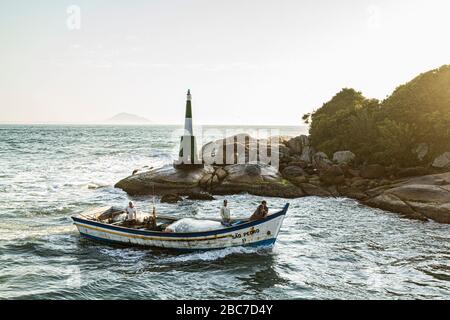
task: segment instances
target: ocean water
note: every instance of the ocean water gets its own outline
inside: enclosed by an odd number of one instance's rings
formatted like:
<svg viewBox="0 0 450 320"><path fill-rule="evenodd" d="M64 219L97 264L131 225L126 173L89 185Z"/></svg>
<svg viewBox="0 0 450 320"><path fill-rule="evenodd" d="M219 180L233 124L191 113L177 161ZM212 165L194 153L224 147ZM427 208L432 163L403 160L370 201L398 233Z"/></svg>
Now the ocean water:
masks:
<svg viewBox="0 0 450 320"><path fill-rule="evenodd" d="M403 219L394 214L362 206L353 200L342 198L323 199L314 197L289 200L266 198L271 209L276 210L289 201L291 206L273 250L237 248L195 253L173 253L147 249L113 247L81 239L69 217L91 207L102 205L125 205L130 198L124 192L113 187L114 183L131 173L133 169L147 165L156 167L173 160L177 153L178 139L174 127L154 126L31 126L1 125L0 130L0 299L45 299L238 299L245 298L268 299L450 299L450 226L431 222L427 223ZM217 217L222 197L209 202L185 201L175 205L157 204L159 213L201 217ZM234 216L242 216L250 213L262 198L244 194L227 196ZM140 209L149 210L152 197L132 198ZM301 133L301 128L276 128L280 134L295 135ZM235 128L235 130L252 132L255 128Z"/></svg>

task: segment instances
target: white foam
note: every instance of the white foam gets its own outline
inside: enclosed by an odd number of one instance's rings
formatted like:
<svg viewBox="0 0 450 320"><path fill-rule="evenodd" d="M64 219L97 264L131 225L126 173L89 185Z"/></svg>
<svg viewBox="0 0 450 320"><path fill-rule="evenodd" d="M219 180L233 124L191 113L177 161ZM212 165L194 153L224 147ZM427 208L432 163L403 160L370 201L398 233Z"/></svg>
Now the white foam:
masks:
<svg viewBox="0 0 450 320"><path fill-rule="evenodd" d="M162 259L161 263L178 263L182 262L205 261L213 261L222 259L230 255L237 254L244 254L257 253L262 251L261 248L243 247L231 247L222 249L206 251L196 252L184 254L178 256L166 258L167 259Z"/></svg>

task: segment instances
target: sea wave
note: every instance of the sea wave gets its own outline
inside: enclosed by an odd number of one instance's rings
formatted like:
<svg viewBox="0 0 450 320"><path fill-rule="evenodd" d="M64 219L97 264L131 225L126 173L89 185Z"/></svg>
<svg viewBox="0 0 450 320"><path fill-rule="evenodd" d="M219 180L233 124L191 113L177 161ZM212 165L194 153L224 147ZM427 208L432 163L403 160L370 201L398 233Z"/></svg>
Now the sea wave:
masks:
<svg viewBox="0 0 450 320"><path fill-rule="evenodd" d="M287 201L291 204L273 251L242 247L200 252L175 253L164 250L112 247L81 238L69 217L91 207L112 205L123 206L132 199L141 212L151 208L152 197L130 197L121 190L113 187L116 182L145 166L157 167L172 163L179 141L171 136L171 128L155 127L118 128L113 126L0 126L0 177L0 251L0 298L51 299L76 298L82 299L117 298L226 299L257 298L276 299L280 298L397 299L433 298L450 299L450 287L448 261L450 231L448 225L411 221L383 211L362 206L352 200L315 197L296 199L265 198L272 210L283 207ZM213 201L183 201L177 204L159 204L157 198L158 214L209 218L218 217L222 196ZM263 197L241 194L227 196L233 218L251 213ZM80 276L80 284L74 287L67 281L71 272ZM280 135L299 135L295 133L281 131Z"/></svg>

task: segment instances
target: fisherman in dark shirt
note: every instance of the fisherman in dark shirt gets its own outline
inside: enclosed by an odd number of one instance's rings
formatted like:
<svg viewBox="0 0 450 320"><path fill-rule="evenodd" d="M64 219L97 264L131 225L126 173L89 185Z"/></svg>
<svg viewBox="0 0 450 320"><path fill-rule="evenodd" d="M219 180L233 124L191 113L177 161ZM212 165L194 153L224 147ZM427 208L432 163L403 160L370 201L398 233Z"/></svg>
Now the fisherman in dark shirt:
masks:
<svg viewBox="0 0 450 320"><path fill-rule="evenodd" d="M263 200L259 206L257 208L253 214L250 218L250 221L258 220L263 219L267 216L269 210L267 206L267 204L265 200Z"/></svg>

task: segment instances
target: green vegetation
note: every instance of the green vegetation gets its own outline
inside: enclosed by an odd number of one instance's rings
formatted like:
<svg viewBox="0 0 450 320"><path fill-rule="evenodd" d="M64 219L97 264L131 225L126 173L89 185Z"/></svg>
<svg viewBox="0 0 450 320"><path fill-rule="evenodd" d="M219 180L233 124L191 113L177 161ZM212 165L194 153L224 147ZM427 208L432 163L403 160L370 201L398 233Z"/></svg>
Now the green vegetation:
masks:
<svg viewBox="0 0 450 320"><path fill-rule="evenodd" d="M428 162L437 155L450 150L450 65L446 65L440 68L420 75L408 83L397 88L390 97L381 102L375 99L368 99L353 89L344 89L310 115L304 115L302 120L311 122L310 133L311 143L317 150L326 152L330 157L335 151L344 150L349 150L355 153L359 162L379 163L385 165L394 164L404 166L421 164L413 150L421 143L426 143L430 150L422 162Z"/></svg>

